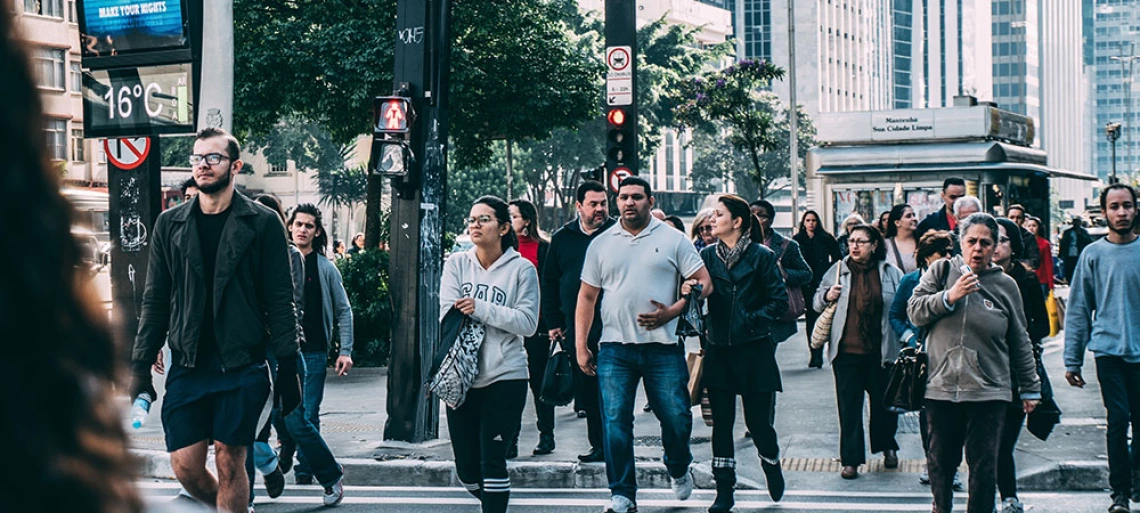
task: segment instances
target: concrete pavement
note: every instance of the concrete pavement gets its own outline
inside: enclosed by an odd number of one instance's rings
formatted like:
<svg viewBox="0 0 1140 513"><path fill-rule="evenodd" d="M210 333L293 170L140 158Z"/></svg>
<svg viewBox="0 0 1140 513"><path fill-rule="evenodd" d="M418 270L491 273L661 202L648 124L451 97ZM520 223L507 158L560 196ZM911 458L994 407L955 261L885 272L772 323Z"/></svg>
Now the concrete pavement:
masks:
<svg viewBox="0 0 1140 513"><path fill-rule="evenodd" d="M901 417L898 438L902 463L897 470L883 469L881 457L868 455L868 464L861 469L863 476L855 481L842 481L838 475L838 422L831 368L808 369L806 343L802 323L799 334L779 346L778 354L785 391L778 396L776 425L788 480L823 489L875 489L888 479L915 484L924 464L916 413ZM440 440L418 445L381 441L386 413L386 369L354 369L348 377L329 376L321 414L322 430L330 446L346 468L347 482L353 485L388 486L456 486L445 415L440 418ZM1019 483L1024 490L1103 490L1108 484L1105 452L1105 416L1090 354L1086 364L1088 385L1081 391L1064 383L1060 336L1046 341L1045 362L1065 416L1046 443L1024 431L1018 446ZM605 464L579 464L575 456L588 450L585 419L578 419L570 407L556 409L556 450L549 456L531 456L538 437L533 407L528 398L519 445L521 455L510 463L515 488L606 488ZM640 411L645 399L640 390L635 420L635 441L640 487L668 489L669 483L661 461L659 426L653 414ZM143 429L132 433L134 452L143 458L145 477L173 478L164 448L158 401ZM699 408L694 408L692 443L698 487L711 487L711 429L701 420ZM741 413L736 424L738 470L743 488L764 488L764 480L752 442L745 437ZM162 379L155 379L161 395Z"/></svg>

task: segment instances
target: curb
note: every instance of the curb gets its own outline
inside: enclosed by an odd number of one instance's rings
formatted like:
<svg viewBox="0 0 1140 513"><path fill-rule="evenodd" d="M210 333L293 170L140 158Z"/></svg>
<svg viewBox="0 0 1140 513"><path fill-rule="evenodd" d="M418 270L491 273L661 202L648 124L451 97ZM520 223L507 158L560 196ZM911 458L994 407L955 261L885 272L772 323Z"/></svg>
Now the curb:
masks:
<svg viewBox="0 0 1140 513"><path fill-rule="evenodd" d="M338 458L338 462L344 467L347 483L356 486L403 486L462 487L456 476L453 462L412 459L379 461L368 458ZM605 466L600 463L556 462L509 462L509 468L512 486L523 488L552 488L603 489L608 487ZM1018 488L1027 491L1098 491L1106 489L1108 478L1107 461L1068 461L1024 469L1019 473ZM175 479L168 452L133 448L131 452L140 462L141 477L160 479ZM663 462L637 461L637 481L640 488L669 488L672 483ZM715 489L711 468L706 463L693 463L692 468L696 489ZM763 484L741 479L736 488L749 489L764 489ZM211 453L207 459L207 466L212 466L214 457Z"/></svg>

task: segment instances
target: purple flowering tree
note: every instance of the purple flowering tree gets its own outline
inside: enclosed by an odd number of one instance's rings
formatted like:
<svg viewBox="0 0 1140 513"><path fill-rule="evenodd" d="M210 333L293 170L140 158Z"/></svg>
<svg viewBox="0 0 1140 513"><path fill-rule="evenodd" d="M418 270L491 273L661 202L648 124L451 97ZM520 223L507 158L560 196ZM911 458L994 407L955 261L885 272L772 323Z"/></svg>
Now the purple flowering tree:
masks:
<svg viewBox="0 0 1140 513"><path fill-rule="evenodd" d="M766 61L746 59L721 70L710 71L683 84L679 90L680 102L673 115L679 127L715 133L722 133L732 146L747 157L753 168L753 177L763 198L768 179L761 162L763 153L776 149L780 143L776 126L778 121L771 109L764 108L764 89L774 80L783 78L785 70Z"/></svg>

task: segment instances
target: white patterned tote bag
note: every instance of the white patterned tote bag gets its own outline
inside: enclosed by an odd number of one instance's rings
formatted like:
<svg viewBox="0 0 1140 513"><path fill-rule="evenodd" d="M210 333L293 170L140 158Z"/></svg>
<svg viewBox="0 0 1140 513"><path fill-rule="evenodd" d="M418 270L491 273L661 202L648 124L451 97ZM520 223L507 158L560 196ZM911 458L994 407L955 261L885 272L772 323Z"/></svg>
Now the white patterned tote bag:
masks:
<svg viewBox="0 0 1140 513"><path fill-rule="evenodd" d="M464 321L458 336L442 361L437 372L430 382L428 390L437 395L449 408L458 409L464 402L468 391L476 379L478 372L479 351L484 339L485 331L483 324L468 317Z"/></svg>

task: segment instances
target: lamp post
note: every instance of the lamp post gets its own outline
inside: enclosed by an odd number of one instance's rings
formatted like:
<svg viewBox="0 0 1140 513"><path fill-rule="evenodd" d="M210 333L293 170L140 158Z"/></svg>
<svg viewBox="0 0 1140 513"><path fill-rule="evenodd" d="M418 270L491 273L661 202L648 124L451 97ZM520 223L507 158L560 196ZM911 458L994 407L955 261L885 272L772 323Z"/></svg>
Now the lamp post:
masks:
<svg viewBox="0 0 1140 513"><path fill-rule="evenodd" d="M1121 127L1121 122L1114 123L1110 122L1106 124L1105 129L1106 139L1111 143L1111 170L1110 183L1114 184L1118 182L1116 175L1116 141L1119 139Z"/></svg>
<svg viewBox="0 0 1140 513"><path fill-rule="evenodd" d="M1131 115L1132 98L1131 93L1133 82L1133 64L1140 56L1135 54L1135 43L1131 44L1131 55L1123 56L1111 56L1110 59L1121 63L1124 85L1124 92L1125 114L1123 127L1126 147L1126 171L1130 178L1135 168L1135 164L1133 158L1132 148L1133 144L1132 133L1135 129ZM1115 153L1113 159L1115 166Z"/></svg>

